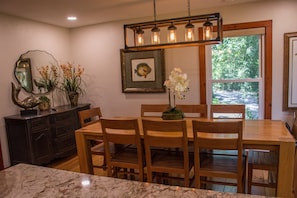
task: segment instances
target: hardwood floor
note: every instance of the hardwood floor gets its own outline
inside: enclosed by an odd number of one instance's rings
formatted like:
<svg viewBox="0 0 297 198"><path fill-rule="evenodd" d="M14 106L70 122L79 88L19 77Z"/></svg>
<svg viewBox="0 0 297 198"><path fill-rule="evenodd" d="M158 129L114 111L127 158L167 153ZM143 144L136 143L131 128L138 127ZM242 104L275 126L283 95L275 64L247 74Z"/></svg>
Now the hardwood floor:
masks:
<svg viewBox="0 0 297 198"><path fill-rule="evenodd" d="M76 172L80 172L79 167L78 159L77 155L73 155L73 156L55 161L48 165L46 166L49 167L64 170ZM259 187L252 187L252 194L260 195L273 196L274 196L275 190L269 188ZM236 187L225 186L217 185L213 185L208 187L208 189L219 191L230 192L236 192ZM267 181L267 172L263 171L256 171L254 175L254 179L263 181ZM100 168L94 168L94 175L103 176L107 176L107 172ZM103 160L102 156L94 155L93 156L93 163L101 164Z"/></svg>

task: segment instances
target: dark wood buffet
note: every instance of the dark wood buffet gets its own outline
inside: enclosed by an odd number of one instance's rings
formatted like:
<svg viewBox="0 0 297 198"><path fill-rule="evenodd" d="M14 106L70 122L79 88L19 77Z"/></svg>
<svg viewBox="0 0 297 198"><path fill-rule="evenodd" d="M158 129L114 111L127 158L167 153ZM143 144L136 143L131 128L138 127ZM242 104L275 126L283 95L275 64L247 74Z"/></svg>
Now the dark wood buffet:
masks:
<svg viewBox="0 0 297 198"><path fill-rule="evenodd" d="M77 107L71 107L70 105L58 106L48 111L40 111L38 115L26 116L15 115L4 117L9 149L11 164L12 165L20 163L27 163L39 165L48 163L54 159L59 158L66 157L75 153L76 151L75 135L74 133L76 129L80 128L80 125L78 115L78 111L90 108L90 104L79 104Z"/></svg>

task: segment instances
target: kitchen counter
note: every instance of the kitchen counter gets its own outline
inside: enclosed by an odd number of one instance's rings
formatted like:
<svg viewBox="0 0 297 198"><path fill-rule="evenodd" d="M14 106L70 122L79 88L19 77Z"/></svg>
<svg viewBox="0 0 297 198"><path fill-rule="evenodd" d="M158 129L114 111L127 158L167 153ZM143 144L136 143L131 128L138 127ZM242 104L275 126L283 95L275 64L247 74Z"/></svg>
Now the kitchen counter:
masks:
<svg viewBox="0 0 297 198"><path fill-rule="evenodd" d="M164 198L168 197L172 198L176 197L215 198L213 197L228 198L259 198L264 196L262 196L227 193L199 189L170 186L120 179L98 176L66 171L26 164L19 164L1 171L0 172L0 197L11 198L29 198L38 197L47 198L72 197L95 198L95 197L130 198L151 197L149 198L160 197Z"/></svg>

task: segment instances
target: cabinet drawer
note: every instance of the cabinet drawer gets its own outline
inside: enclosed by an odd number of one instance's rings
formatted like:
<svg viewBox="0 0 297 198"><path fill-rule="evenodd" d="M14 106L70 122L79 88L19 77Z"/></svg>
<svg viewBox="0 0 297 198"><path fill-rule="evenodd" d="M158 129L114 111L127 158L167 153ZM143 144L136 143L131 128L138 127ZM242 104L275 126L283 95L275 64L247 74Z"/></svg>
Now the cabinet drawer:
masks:
<svg viewBox="0 0 297 198"><path fill-rule="evenodd" d="M74 119L73 120L74 116L73 112L64 112L66 113L61 113L54 115L56 116L51 116L51 123L55 124L68 122L72 122Z"/></svg>
<svg viewBox="0 0 297 198"><path fill-rule="evenodd" d="M72 122L68 122L60 125L56 125L52 130L54 137L59 137L67 135L71 135L74 136L74 126Z"/></svg>
<svg viewBox="0 0 297 198"><path fill-rule="evenodd" d="M39 131L44 129L45 128L49 128L50 124L49 123L49 119L47 118L35 118L37 119L33 119L30 121L31 127L31 129L32 133L39 132Z"/></svg>
<svg viewBox="0 0 297 198"><path fill-rule="evenodd" d="M76 152L76 145L74 136L63 136L65 137L56 138L54 142L55 152L56 157L61 157L73 154Z"/></svg>

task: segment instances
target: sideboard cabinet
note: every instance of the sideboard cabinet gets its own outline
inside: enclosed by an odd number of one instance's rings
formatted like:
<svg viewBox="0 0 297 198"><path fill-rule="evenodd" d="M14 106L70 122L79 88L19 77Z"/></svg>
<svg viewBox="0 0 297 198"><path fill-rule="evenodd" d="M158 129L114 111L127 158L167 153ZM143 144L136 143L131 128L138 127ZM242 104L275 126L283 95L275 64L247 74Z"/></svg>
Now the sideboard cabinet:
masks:
<svg viewBox="0 0 297 198"><path fill-rule="evenodd" d="M90 104L80 104L74 108L69 105L60 106L48 111L40 111L38 115L30 116L24 116L16 115L4 117L6 130L8 141L11 164L12 165L19 163L27 163L39 165L48 163L54 159L59 158L66 157L75 153L76 151L75 135L74 133L76 129L80 128L80 124L78 116L78 111L84 110L90 108Z"/></svg>

